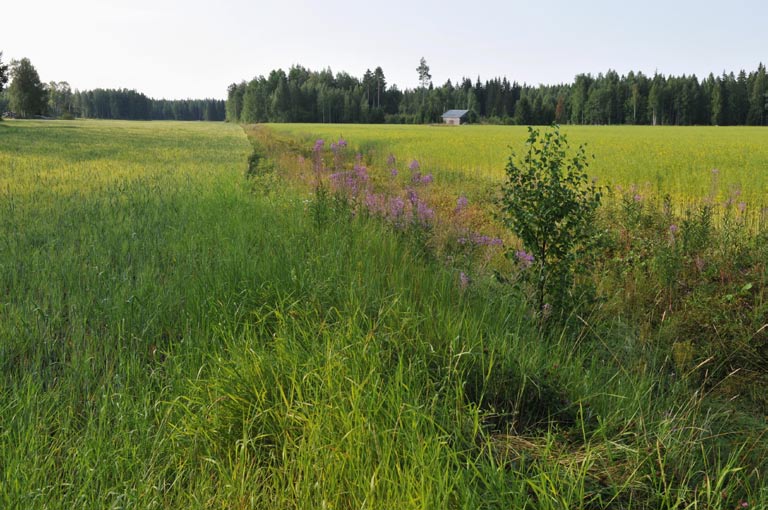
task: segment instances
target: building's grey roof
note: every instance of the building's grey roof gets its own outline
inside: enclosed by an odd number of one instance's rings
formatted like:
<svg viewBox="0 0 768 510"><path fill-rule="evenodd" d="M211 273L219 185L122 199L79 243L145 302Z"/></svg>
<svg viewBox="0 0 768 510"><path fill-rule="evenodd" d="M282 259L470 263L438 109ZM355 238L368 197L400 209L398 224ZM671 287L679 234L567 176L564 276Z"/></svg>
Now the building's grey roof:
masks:
<svg viewBox="0 0 768 510"><path fill-rule="evenodd" d="M442 118L460 118L465 116L470 111L468 110L447 110L442 116Z"/></svg>

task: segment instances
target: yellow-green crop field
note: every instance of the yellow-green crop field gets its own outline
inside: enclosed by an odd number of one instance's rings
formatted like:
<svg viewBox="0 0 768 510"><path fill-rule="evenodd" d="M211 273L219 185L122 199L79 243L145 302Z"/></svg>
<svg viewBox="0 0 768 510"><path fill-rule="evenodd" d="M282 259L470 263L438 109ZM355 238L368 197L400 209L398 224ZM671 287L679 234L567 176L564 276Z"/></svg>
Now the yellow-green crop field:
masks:
<svg viewBox="0 0 768 510"><path fill-rule="evenodd" d="M165 122L145 123L125 121L78 121L13 121L0 124L0 139L2 143L0 154L0 191L16 194L89 194L140 181L156 181L176 187L182 182L221 181L221 171L241 162L244 143L239 126L182 122Z"/></svg>
<svg viewBox="0 0 768 510"><path fill-rule="evenodd" d="M573 148L586 143L588 153L596 155L588 171L601 182L625 187L635 185L642 189L663 195L668 193L679 203L705 199L715 191L715 200L725 200L736 192L740 192L737 202L743 200L753 211L768 203L768 132L765 128L733 127L562 126ZM521 152L527 137L527 128L519 126L463 126L459 128L438 126L285 124L273 126L278 132L310 139L316 137L334 140L342 136L358 149L375 152L382 162L391 151L406 166L411 157L417 159L424 171L433 173L437 183L441 178L453 183L466 181L468 176L485 181L502 180L510 149Z"/></svg>

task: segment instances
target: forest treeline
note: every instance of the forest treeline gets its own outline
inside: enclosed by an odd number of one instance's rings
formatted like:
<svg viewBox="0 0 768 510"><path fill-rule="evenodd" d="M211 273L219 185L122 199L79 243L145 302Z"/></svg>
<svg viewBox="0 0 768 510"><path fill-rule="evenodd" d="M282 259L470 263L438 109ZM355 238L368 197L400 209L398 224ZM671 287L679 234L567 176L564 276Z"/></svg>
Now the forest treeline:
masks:
<svg viewBox="0 0 768 510"><path fill-rule="evenodd" d="M622 76L612 70L596 75L580 74L569 84L531 86L500 78L483 81L464 78L455 84L448 80L443 86L433 86L424 60L418 69L421 86L400 91L396 85L388 86L381 66L359 79L345 72L334 73L329 69L313 71L297 65L286 71L278 69L249 81L229 85L225 116L230 122L421 123L440 122L442 113L449 109L467 109L473 121L508 124L640 124L663 125L768 125L768 80L763 63L753 72L712 74L700 81L695 75L667 76L658 73L651 76L635 71Z"/></svg>
<svg viewBox="0 0 768 510"><path fill-rule="evenodd" d="M40 116L47 117L70 118L77 117L103 119L224 121L226 112L225 101L217 99L189 99L179 100L153 99L135 90L123 89L98 89L82 91L73 90L67 81L43 83L40 79L37 71L28 58L12 61L10 65L2 63L2 52L0 52L0 113L6 113L10 116L25 118ZM13 78L9 88L4 86Z"/></svg>
<svg viewBox="0 0 768 510"><path fill-rule="evenodd" d="M85 91L69 91L67 86L51 82L47 87L48 93L48 113L54 116L60 116L66 112L75 117L103 119L144 120L174 120L219 121L225 120L225 101L214 99L188 99L178 100L154 99L134 90L124 89L97 89Z"/></svg>
<svg viewBox="0 0 768 510"><path fill-rule="evenodd" d="M10 111L21 117L43 116L48 117L135 120L176 120L199 121L224 121L226 112L224 99L188 99L178 100L154 99L134 90L124 89L98 89L82 91L72 90L67 82L53 82L41 83L35 88L27 88L16 105L12 99L13 89L0 93L0 112Z"/></svg>

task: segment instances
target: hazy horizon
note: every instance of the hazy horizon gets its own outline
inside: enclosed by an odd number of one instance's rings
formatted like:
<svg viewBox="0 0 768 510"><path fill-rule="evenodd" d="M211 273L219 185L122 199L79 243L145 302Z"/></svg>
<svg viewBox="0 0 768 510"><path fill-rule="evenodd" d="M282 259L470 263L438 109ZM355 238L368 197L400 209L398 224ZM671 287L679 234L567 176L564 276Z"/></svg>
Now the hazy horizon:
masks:
<svg viewBox="0 0 768 510"><path fill-rule="evenodd" d="M382 66L388 83L403 89L418 85L416 69L421 56L428 61L435 86L464 77L488 79L498 77L533 85L571 82L577 73L597 74L612 69L623 75L630 71L704 77L711 73L750 71L766 60L763 23L768 17L768 4L755 1L733 1L724 9L714 9L705 3L688 1L672 3L652 0L638 9L602 0L580 5L562 1L550 2L545 10L522 2L489 2L470 13L465 3L452 1L417 4L396 0L382 6L354 5L334 0L320 4L304 1L272 3L225 0L216 11L200 0L159 2L138 0L129 5L109 1L80 0L65 3L46 0L32 4L14 2L4 7L4 24L0 44L4 62L28 57L44 81L66 81L76 89L111 88L135 89L157 99L225 98L227 85L298 64L314 70L328 68L361 77L366 69Z"/></svg>

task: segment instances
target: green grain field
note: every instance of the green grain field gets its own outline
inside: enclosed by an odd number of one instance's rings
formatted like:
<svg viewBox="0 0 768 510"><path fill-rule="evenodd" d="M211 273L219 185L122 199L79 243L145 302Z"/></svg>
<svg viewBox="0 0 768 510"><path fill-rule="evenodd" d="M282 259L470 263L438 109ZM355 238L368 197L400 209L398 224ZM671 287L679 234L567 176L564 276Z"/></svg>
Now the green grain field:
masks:
<svg viewBox="0 0 768 510"><path fill-rule="evenodd" d="M0 124L0 509L76 508L473 509L732 509L743 504L764 509L768 494L764 418L692 388L684 378L670 373L669 354L618 321L591 329L542 332L526 314L526 295L485 278L462 290L456 271L407 236L372 218L339 207L317 222L317 197L280 176L291 174L278 164L269 187L265 176L245 177L253 147L240 126L214 123L79 121L63 122L7 121ZM334 129L358 145L368 143L436 167L475 168L496 179L495 160L506 158L502 138L518 143L524 131L499 128L315 128L330 137ZM716 164L725 175L737 175L739 158L766 166L759 133L745 130L747 142L719 143L728 160L703 156L691 164L706 176ZM454 141L465 134L496 133L477 149ZM630 145L629 136L615 131L617 140ZM433 135L446 137L442 151ZM670 159L679 171L684 158Z"/></svg>
<svg viewBox="0 0 768 510"><path fill-rule="evenodd" d="M588 152L595 155L588 172L602 183L627 187L634 185L641 189L662 195L669 194L679 203L703 200L714 194L716 200L724 200L739 190L741 199L755 209L768 204L768 134L763 128L734 127L562 126L572 145L587 144ZM465 126L457 127L431 126L283 124L273 127L279 132L308 139L319 137L335 141L340 135L365 152L375 151L381 164L390 152L406 163L415 158L439 180L444 179L453 183L477 179L483 182L498 182L503 178L505 166L511 150L522 152L528 129L521 126Z"/></svg>

